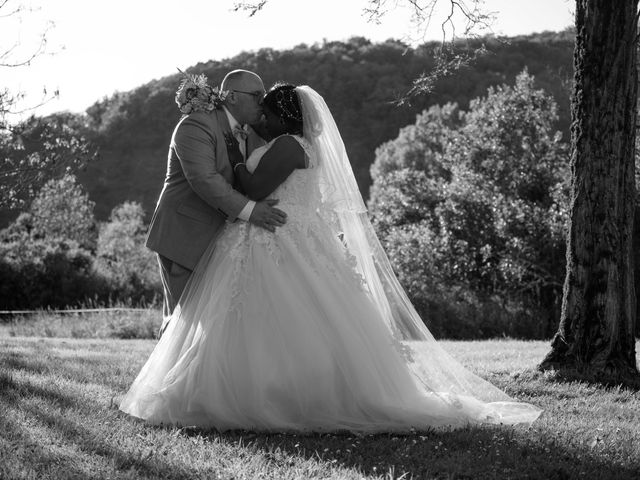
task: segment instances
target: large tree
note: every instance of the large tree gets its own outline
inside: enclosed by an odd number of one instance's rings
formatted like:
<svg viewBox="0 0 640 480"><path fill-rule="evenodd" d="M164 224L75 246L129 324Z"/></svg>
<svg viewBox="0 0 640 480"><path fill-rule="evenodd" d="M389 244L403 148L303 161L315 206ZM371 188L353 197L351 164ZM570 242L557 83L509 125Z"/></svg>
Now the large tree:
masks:
<svg viewBox="0 0 640 480"><path fill-rule="evenodd" d="M66 113L54 114L43 118L33 117L18 121L25 114L31 112L56 96L57 92L51 94L43 87L43 96L35 101L31 95L28 99L24 92L14 90L3 83L2 72L18 69L27 69L40 55L53 53L47 47L47 33L53 24L49 23L39 35L22 39L17 37L12 45L0 43L0 214L21 208L28 204L35 194L49 179L58 178L70 171L74 171L96 156L96 151L82 135L85 130L81 116ZM0 29L13 27L28 21L34 10L26 0L0 0Z"/></svg>
<svg viewBox="0 0 640 480"><path fill-rule="evenodd" d="M607 379L637 377L634 330L636 318L636 300L634 291L632 237L635 197L634 170L637 90L637 48L638 0L576 0L576 39L574 57L574 83L572 100L571 177L570 222L567 241L567 264L560 326L552 342L552 349L541 364L541 368L577 369L603 376Z"/></svg>

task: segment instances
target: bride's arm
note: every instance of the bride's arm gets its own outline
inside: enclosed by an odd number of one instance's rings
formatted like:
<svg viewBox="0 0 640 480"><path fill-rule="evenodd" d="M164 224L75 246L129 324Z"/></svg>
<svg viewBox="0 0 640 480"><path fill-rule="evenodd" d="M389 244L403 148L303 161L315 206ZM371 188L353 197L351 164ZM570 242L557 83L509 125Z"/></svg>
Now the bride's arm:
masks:
<svg viewBox="0 0 640 480"><path fill-rule="evenodd" d="M253 200L258 201L264 199L276 189L280 184L286 180L293 170L306 167L305 162L305 153L302 147L293 137L285 135L278 138L262 157L255 171L251 175L243 161L238 161L238 155L230 151L230 157L236 178L238 179L248 197ZM228 151L232 148L228 143Z"/></svg>

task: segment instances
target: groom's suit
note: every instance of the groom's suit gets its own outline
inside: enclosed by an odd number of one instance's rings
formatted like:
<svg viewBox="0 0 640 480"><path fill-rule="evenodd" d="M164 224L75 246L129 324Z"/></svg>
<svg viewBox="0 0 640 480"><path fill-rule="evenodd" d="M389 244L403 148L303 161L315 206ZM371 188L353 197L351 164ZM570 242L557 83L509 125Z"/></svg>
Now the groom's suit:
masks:
<svg viewBox="0 0 640 480"><path fill-rule="evenodd" d="M163 283L165 287L165 315L170 314L178 300L187 278L210 243L226 221L234 222L249 200L232 187L234 177L228 156L224 135L231 130L226 112L221 108L208 112L199 112L184 116L174 130L169 148L167 170L163 188L150 224L146 246L159 255ZM246 148L247 154L257 147L266 143L249 127ZM176 272L178 276L172 288L170 276ZM177 279L181 274L184 279Z"/></svg>

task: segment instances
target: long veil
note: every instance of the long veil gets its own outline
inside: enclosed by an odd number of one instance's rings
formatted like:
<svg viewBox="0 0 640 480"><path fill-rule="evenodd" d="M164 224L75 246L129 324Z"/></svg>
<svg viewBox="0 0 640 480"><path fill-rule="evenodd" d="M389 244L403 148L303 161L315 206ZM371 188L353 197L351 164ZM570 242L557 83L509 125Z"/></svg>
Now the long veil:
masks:
<svg viewBox="0 0 640 480"><path fill-rule="evenodd" d="M356 260L358 271L364 279L371 297L378 307L391 333L400 346L401 351L416 380L426 392L438 392L464 397L472 397L486 403L489 410L505 423L530 422L539 416L541 410L529 404L515 402L507 394L465 368L440 346L417 313L399 282L368 218L366 206L359 191L342 139L331 113L324 100L318 93L308 86L298 86L296 90L301 103L305 139L311 144L318 157L317 165L322 197L320 212L328 221L335 235L341 238L348 251Z"/></svg>

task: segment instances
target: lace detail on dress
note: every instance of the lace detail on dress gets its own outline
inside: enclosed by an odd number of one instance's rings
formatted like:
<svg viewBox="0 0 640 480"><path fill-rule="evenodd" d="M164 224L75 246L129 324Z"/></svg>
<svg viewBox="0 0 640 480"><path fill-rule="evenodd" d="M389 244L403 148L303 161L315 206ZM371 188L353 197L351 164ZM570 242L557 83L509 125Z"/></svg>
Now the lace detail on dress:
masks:
<svg viewBox="0 0 640 480"><path fill-rule="evenodd" d="M314 153L312 145L305 139L299 136L293 136L299 143L305 152L308 161L307 164L307 168L315 168L317 165L317 157Z"/></svg>
<svg viewBox="0 0 640 480"><path fill-rule="evenodd" d="M336 232L331 243L327 245L327 226L319 183L316 155L311 144L299 136L292 136L303 148L308 159L308 168L294 170L290 175L268 198L279 199L278 207L287 213L287 222L274 233L254 226L245 224L235 232L229 232L235 239L219 239L219 248L229 248L229 255L236 263L239 270L243 256L248 254L250 244L259 245L268 251L271 258L279 265L282 261L282 251L279 244L279 240L295 245L296 249L305 257L315 260L308 262L315 270L320 264L338 278L350 277L350 281L369 294L369 290L358 270L355 258L341 240ZM262 157L274 143L276 139L253 152L247 161L248 171L255 171ZM335 258L341 257L345 260L336 266ZM227 227L234 231L234 224Z"/></svg>
<svg viewBox="0 0 640 480"><path fill-rule="evenodd" d="M237 319L240 313L239 308L242 296L247 293L243 291L241 272L246 268L247 256L247 241L251 227L250 223L244 222L238 222L226 225L224 230L219 239L216 248L226 252L226 256L231 260L232 270L231 278L233 279L230 286L231 293L229 307L229 316Z"/></svg>

